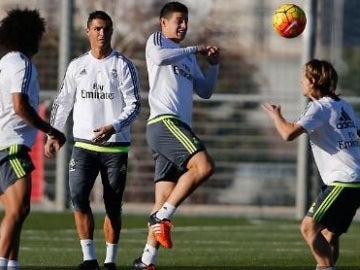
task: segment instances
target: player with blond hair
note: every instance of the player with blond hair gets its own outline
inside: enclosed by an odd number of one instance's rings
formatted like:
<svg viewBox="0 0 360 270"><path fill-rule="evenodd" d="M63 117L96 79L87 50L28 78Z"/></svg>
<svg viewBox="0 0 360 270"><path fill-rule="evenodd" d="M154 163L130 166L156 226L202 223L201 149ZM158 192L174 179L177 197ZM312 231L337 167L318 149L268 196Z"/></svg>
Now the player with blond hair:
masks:
<svg viewBox="0 0 360 270"><path fill-rule="evenodd" d="M306 63L302 77L302 87L303 95L311 99L304 113L295 123L289 122L283 117L280 106L266 103L262 106L272 119L277 130L283 139L289 141L293 140L305 132L310 140L314 158L324 185L319 194L303 219L301 225L301 232L312 253L317 265L317 270L334 270L339 254L339 246L340 236L347 231L360 204L360 145L358 134L360 127L359 120L350 104L336 93L338 77L336 70L328 61L313 59Z"/></svg>

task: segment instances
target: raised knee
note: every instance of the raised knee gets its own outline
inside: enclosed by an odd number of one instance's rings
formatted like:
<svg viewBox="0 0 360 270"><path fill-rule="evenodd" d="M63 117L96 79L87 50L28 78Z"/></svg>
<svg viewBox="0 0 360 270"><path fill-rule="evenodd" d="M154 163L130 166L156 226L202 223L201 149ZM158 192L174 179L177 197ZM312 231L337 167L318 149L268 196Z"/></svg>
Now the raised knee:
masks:
<svg viewBox="0 0 360 270"><path fill-rule="evenodd" d="M206 180L214 173L215 169L213 162L208 162L207 164L201 167L200 172L201 177L204 182Z"/></svg>
<svg viewBox="0 0 360 270"><path fill-rule="evenodd" d="M187 168L195 178L198 183L200 183L206 180L213 174L215 170L215 166L213 161L211 157L205 152L207 151L203 151L198 153L191 158L187 165Z"/></svg>
<svg viewBox="0 0 360 270"><path fill-rule="evenodd" d="M214 168L211 166L208 166L199 168L198 169L196 172L196 180L198 184L200 184L208 180L210 177L214 172Z"/></svg>
<svg viewBox="0 0 360 270"><path fill-rule="evenodd" d="M214 174L214 170L215 170L213 166L209 166L205 172L205 177L203 178L207 179Z"/></svg>

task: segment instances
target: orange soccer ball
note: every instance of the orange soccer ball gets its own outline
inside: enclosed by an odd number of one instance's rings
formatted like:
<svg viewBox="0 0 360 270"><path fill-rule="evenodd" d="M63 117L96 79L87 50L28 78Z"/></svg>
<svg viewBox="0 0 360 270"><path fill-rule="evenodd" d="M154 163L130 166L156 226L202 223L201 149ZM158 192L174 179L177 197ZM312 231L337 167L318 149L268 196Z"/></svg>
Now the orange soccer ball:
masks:
<svg viewBox="0 0 360 270"><path fill-rule="evenodd" d="M298 36L304 31L306 24L307 20L305 12L298 6L294 4L283 4L276 9L273 15L272 19L273 27L278 34L283 37L288 38L293 38Z"/></svg>

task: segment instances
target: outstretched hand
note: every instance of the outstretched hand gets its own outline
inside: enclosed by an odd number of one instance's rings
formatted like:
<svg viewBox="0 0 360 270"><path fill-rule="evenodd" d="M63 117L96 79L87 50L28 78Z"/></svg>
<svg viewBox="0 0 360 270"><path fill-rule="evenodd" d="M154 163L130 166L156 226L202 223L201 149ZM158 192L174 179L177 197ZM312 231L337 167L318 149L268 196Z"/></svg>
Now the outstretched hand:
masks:
<svg viewBox="0 0 360 270"><path fill-rule="evenodd" d="M279 105L274 105L269 103L265 103L260 106L269 114L269 115L272 119L276 119L274 118L281 116L281 106Z"/></svg>
<svg viewBox="0 0 360 270"><path fill-rule="evenodd" d="M260 106L268 113L268 114L274 122L276 128L281 137L286 141L290 141L296 138L300 135L306 132L306 130L300 125L296 123L292 123L287 121L283 116L281 110L281 106L279 105L275 105L267 103L265 103Z"/></svg>

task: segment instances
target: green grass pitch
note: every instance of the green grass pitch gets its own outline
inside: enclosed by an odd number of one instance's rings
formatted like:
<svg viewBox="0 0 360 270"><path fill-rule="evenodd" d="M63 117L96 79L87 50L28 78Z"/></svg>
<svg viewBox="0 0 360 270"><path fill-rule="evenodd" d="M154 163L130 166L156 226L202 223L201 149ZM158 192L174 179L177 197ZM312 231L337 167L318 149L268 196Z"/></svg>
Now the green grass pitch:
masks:
<svg viewBox="0 0 360 270"><path fill-rule="evenodd" d="M284 219L254 219L215 217L174 216L173 238L174 246L171 250L164 249L160 250L157 262L157 269L278 269L315 269L315 264L312 257L299 232L299 221ZM57 213L32 212L26 221L23 229L20 252L20 262L23 269L75 269L82 259L80 245L75 231L73 217L71 212ZM123 226L117 262L119 269L131 269L132 260L139 256L144 246L146 235L145 227L147 219L147 215L123 215ZM338 269L360 269L360 223L355 221L348 233L342 236L340 258L338 262ZM103 214L95 214L96 224L95 238L98 258L102 266L105 254L105 245L102 230L102 224Z"/></svg>

